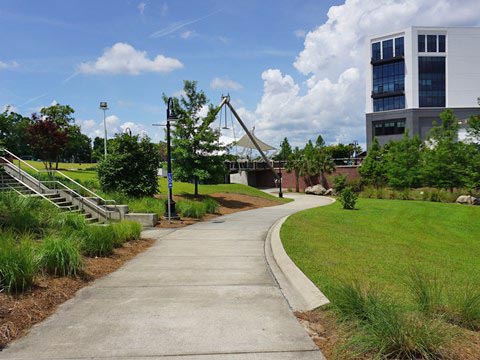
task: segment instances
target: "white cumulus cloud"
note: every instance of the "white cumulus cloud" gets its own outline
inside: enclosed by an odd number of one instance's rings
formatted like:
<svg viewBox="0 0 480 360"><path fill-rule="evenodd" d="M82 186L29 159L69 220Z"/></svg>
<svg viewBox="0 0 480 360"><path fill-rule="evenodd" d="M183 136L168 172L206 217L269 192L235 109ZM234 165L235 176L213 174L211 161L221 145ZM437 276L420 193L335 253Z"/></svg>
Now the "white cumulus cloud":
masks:
<svg viewBox="0 0 480 360"><path fill-rule="evenodd" d="M166 73L183 67L183 64L177 59L158 55L152 59L148 58L146 51L137 50L129 44L120 42L115 44L111 48L107 48L101 56L94 61L82 63L78 67L79 73L92 74L125 74L136 75L147 72L153 72Z"/></svg>
<svg viewBox="0 0 480 360"><path fill-rule="evenodd" d="M3 70L15 68L19 66L19 64L15 61L5 62L0 60L0 70Z"/></svg>
<svg viewBox="0 0 480 360"><path fill-rule="evenodd" d="M226 78L215 77L211 82L209 86L213 89L226 90L239 90L243 88L241 84L230 79Z"/></svg>
<svg viewBox="0 0 480 360"><path fill-rule="evenodd" d="M369 36L402 29L413 25L430 26L472 26L480 24L480 1L474 0L346 0L344 4L330 7L327 21L305 35L304 48L297 56L293 65L304 78L301 82L295 82L291 75L282 73L279 69L269 69L263 72L262 77L264 84L263 95L255 110L247 113L256 126L257 134L265 141L277 145L285 135L295 144L303 146L307 139L314 139L318 134L322 134L327 142L349 142L356 139L362 144L365 140L365 60L366 52L365 39Z"/></svg>

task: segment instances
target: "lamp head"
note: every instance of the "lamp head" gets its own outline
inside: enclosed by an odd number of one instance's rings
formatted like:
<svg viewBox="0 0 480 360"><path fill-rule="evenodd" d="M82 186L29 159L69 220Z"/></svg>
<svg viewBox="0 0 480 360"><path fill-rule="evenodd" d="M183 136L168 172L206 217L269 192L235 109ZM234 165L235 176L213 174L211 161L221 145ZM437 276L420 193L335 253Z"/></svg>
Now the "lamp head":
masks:
<svg viewBox="0 0 480 360"><path fill-rule="evenodd" d="M103 110L108 110L108 106L107 102L100 102L100 104L99 108Z"/></svg>

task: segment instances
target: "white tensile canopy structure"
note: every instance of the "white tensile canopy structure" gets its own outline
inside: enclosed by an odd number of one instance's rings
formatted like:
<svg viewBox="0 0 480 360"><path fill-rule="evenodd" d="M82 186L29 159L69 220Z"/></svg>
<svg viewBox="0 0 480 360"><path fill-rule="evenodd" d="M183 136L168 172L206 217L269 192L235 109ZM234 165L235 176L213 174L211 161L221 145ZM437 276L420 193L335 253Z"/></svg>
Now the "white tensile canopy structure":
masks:
<svg viewBox="0 0 480 360"><path fill-rule="evenodd" d="M244 149L238 154L242 157L251 156L252 151L258 150L253 142L247 134L246 134L233 144L238 148ZM257 137L254 132L255 128L252 128L251 135L255 140L260 149L264 152L266 152L277 149L273 147L264 142Z"/></svg>

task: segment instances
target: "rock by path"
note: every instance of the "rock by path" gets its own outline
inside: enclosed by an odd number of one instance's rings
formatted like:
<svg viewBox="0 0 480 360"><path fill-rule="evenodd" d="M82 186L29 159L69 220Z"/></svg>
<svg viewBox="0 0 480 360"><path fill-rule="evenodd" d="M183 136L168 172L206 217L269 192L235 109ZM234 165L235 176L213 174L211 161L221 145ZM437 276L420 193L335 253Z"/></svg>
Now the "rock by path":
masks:
<svg viewBox="0 0 480 360"><path fill-rule="evenodd" d="M330 203L329 199L316 196L289 194L297 200L280 206L252 210L223 216L210 221L175 230L159 229L144 232L144 236L158 239L156 244L115 272L78 292L76 297L62 305L54 315L32 329L28 335L12 344L0 353L0 359L117 359L144 360L159 359L192 360L225 359L240 360L261 359L298 360L323 359L322 355L293 314L271 274L265 259L264 242L269 227L278 219L300 210Z"/></svg>

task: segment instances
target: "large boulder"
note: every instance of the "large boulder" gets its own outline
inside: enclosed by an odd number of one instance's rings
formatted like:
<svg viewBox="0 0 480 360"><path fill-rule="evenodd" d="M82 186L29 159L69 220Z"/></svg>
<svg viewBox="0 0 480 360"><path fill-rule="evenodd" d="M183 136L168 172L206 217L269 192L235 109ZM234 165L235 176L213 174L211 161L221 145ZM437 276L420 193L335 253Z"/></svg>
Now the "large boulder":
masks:
<svg viewBox="0 0 480 360"><path fill-rule="evenodd" d="M326 196L333 196L334 194L334 190L331 188L329 188L329 189L325 191L323 195Z"/></svg>
<svg viewBox="0 0 480 360"><path fill-rule="evenodd" d="M306 194L321 195L323 195L326 191L326 190L322 185L318 184L317 185L311 186L306 188L305 191Z"/></svg>
<svg viewBox="0 0 480 360"><path fill-rule="evenodd" d="M457 198L456 202L460 204L475 205L480 205L480 198L476 198L472 196L468 195L462 195Z"/></svg>

